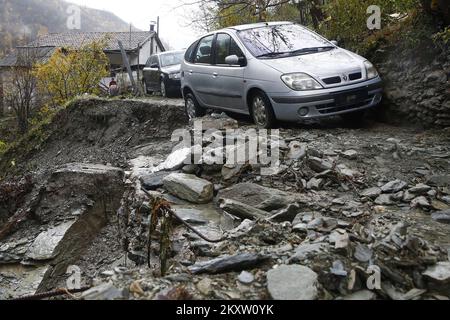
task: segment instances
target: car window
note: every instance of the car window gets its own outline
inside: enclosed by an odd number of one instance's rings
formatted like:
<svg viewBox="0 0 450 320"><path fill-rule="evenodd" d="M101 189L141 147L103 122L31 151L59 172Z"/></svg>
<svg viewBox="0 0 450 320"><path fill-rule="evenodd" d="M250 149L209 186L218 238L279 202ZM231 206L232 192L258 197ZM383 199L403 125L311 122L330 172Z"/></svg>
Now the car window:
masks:
<svg viewBox="0 0 450 320"><path fill-rule="evenodd" d="M223 33L219 33L217 37L215 48L216 56L216 64L222 65L225 64L225 58L231 55L237 55L239 58L244 56L241 50L237 44L230 35Z"/></svg>
<svg viewBox="0 0 450 320"><path fill-rule="evenodd" d="M158 58L155 54L154 56L150 57L150 66L157 65L159 66L159 63Z"/></svg>
<svg viewBox="0 0 450 320"><path fill-rule="evenodd" d="M211 64L212 62L212 45L214 37L214 35L212 35L204 38L200 40L195 56L194 63L205 64Z"/></svg>
<svg viewBox="0 0 450 320"><path fill-rule="evenodd" d="M150 67L151 65L151 57L149 58L148 59L146 63L146 67Z"/></svg>
<svg viewBox="0 0 450 320"><path fill-rule="evenodd" d="M160 56L161 60L161 63L162 67L177 65L181 64L184 54L184 52L176 52L174 53L167 53L163 54Z"/></svg>
<svg viewBox="0 0 450 320"><path fill-rule="evenodd" d="M197 41L193 43L186 51L184 59L188 62L190 62L192 63L194 59L194 54L193 54L197 46L198 42L199 41Z"/></svg>

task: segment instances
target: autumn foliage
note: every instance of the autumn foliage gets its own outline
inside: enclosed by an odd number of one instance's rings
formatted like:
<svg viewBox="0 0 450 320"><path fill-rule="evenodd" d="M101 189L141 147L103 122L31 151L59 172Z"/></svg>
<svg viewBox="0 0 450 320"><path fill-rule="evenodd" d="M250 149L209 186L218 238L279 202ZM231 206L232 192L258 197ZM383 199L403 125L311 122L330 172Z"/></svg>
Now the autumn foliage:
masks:
<svg viewBox="0 0 450 320"><path fill-rule="evenodd" d="M98 94L100 80L108 75L109 60L103 51L104 45L104 41L90 43L78 49L66 48L57 49L47 63L37 65L35 69L35 74L40 92L48 95L50 105L61 105L79 95L86 94Z"/></svg>

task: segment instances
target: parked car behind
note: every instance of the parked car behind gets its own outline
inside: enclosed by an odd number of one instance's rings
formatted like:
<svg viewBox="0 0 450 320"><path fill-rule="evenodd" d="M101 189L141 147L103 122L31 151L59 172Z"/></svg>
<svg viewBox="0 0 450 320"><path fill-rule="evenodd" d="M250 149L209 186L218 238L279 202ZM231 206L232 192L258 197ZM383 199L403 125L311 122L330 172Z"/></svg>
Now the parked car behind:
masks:
<svg viewBox="0 0 450 320"><path fill-rule="evenodd" d="M151 94L154 92L160 92L163 97L168 97L181 94L180 72L181 62L183 61L184 51L172 51L155 54L149 58L143 71L143 82L144 90L147 94Z"/></svg>
<svg viewBox="0 0 450 320"><path fill-rule="evenodd" d="M351 121L358 122L366 110L379 104L382 98L382 81L376 69L367 59L337 46L336 42L331 42L303 26L288 22L271 22L232 27L207 34L192 44L186 52L181 69L181 83L187 115L192 118L204 115L206 108L210 108L251 115L258 127L271 128L277 120L298 122L297 121L341 115Z"/></svg>

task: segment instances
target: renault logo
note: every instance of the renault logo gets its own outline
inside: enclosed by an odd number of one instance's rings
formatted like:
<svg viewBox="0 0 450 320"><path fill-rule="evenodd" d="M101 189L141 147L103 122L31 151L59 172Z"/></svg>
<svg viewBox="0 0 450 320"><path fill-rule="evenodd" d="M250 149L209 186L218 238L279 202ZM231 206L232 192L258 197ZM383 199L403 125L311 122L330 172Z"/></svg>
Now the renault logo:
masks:
<svg viewBox="0 0 450 320"><path fill-rule="evenodd" d="M348 76L346 75L342 75L343 82L344 81L348 81Z"/></svg>

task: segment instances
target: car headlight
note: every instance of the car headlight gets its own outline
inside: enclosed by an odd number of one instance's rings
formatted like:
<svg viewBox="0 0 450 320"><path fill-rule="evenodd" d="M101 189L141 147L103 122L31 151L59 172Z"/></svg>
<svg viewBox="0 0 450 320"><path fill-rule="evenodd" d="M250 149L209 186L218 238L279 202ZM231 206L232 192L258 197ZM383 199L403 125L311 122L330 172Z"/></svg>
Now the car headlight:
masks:
<svg viewBox="0 0 450 320"><path fill-rule="evenodd" d="M286 74L281 77L282 81L290 88L293 90L299 91L310 90L323 89L322 85L319 84L315 79L308 75L304 73L295 73L291 74Z"/></svg>
<svg viewBox="0 0 450 320"><path fill-rule="evenodd" d="M169 78L172 79L180 79L181 77L181 72L177 73L175 73L169 74Z"/></svg>
<svg viewBox="0 0 450 320"><path fill-rule="evenodd" d="M367 73L367 77L368 79L372 79L378 77L378 72L377 70L371 62L367 61L364 62L366 69Z"/></svg>

